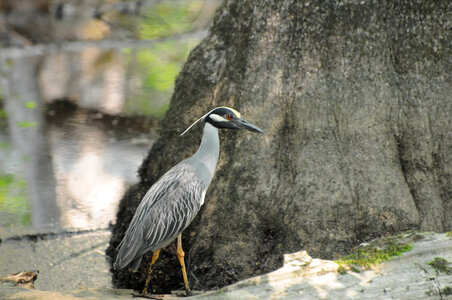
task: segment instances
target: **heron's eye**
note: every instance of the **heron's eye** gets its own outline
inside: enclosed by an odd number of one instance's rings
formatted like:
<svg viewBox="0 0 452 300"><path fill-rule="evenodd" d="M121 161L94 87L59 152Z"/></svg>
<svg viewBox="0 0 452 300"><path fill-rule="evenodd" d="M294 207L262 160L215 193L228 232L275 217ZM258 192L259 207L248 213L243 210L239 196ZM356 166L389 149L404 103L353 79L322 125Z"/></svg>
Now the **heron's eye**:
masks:
<svg viewBox="0 0 452 300"><path fill-rule="evenodd" d="M228 120L232 120L233 119L233 115L231 114L226 114L226 119Z"/></svg>

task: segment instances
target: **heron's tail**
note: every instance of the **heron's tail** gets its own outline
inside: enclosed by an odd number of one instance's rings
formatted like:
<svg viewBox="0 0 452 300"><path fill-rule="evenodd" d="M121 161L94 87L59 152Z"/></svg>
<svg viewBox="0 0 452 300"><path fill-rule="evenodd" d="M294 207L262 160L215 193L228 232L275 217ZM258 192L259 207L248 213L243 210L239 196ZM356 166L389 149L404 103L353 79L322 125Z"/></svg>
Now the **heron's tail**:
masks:
<svg viewBox="0 0 452 300"><path fill-rule="evenodd" d="M138 240L131 241L127 241L127 234L126 236L119 246L119 250L116 257L115 261L113 265L114 269L120 269L124 268L128 266L130 270L135 271L139 268L142 258L143 254L140 253L142 249L142 242Z"/></svg>

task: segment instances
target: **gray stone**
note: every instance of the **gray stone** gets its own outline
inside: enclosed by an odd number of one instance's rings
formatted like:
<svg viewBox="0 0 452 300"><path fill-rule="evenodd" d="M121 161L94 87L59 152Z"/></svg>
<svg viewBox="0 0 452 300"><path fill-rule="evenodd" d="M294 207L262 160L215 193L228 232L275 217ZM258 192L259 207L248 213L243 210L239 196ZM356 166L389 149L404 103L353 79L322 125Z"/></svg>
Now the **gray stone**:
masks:
<svg viewBox="0 0 452 300"><path fill-rule="evenodd" d="M452 239L444 234L427 234L425 240L414 242L412 250L392 259L373 268L359 273L349 272L343 276L337 272L338 265L332 261L317 259L312 259L311 264L295 266L290 263L275 271L264 275L248 279L216 291L203 294L191 299L309 299L452 299L452 295L442 293L446 287L452 288L452 278L447 274L436 271L427 264L438 256L452 262ZM299 254L306 258L306 252L302 250Z"/></svg>

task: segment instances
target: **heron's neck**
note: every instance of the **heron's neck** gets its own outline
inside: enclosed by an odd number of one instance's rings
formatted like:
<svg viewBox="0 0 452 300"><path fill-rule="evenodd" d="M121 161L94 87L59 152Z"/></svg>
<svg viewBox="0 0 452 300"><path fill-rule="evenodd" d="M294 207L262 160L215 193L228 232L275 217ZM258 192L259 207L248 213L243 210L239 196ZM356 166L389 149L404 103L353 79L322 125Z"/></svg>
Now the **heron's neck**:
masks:
<svg viewBox="0 0 452 300"><path fill-rule="evenodd" d="M208 186L213 177L218 160L219 156L219 147L220 145L218 133L218 129L210 124L206 122L204 126L203 134L202 139L200 146L198 150L191 158L191 162L198 170L198 174L202 175L201 181L202 179L207 186Z"/></svg>

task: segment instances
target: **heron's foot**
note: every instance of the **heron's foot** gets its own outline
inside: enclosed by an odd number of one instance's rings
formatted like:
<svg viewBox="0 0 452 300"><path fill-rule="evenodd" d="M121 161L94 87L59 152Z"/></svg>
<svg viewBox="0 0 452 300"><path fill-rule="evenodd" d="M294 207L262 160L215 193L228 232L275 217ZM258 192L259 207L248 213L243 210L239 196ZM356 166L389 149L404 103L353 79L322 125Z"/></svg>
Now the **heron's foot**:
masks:
<svg viewBox="0 0 452 300"><path fill-rule="evenodd" d="M143 290L141 294L136 296L137 297L142 297L150 299L161 299L164 297L161 295L153 295L150 293L149 292L149 287L146 285Z"/></svg>

